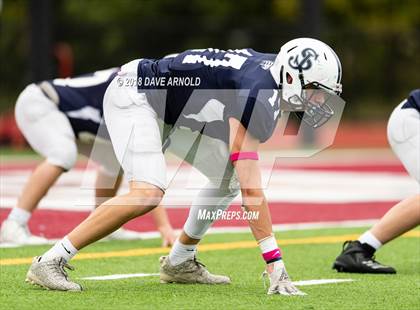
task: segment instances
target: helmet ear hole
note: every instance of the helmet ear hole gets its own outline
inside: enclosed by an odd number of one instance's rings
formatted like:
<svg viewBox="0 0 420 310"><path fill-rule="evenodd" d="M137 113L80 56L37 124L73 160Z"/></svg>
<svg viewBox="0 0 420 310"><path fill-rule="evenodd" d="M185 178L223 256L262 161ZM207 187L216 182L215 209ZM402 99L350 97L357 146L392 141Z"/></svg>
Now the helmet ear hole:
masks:
<svg viewBox="0 0 420 310"><path fill-rule="evenodd" d="M287 72L286 75L286 80L288 84L292 84L293 83L293 79L291 75Z"/></svg>

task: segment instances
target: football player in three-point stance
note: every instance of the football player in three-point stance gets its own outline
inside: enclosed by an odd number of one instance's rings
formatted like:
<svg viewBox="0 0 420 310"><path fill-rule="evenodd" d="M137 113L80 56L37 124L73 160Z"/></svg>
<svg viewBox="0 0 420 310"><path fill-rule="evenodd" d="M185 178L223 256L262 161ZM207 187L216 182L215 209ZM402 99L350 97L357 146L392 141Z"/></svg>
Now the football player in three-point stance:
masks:
<svg viewBox="0 0 420 310"><path fill-rule="evenodd" d="M104 117L116 155L130 181L130 193L115 197L104 203L88 218L44 254L35 258L27 274L27 280L50 289L61 290L82 290L81 286L68 278L64 270L67 263L78 251L115 230L130 219L143 215L159 205L167 187L166 170L162 149L162 141L206 175L209 181L194 201L180 237L176 241L169 255L160 258L160 282L220 284L230 283L230 277L211 274L196 258L196 247L212 223L212 220L200 220L197 213L204 209L211 210L226 209L235 196L241 192L243 209L260 212L258 219L249 221L250 228L261 250L270 282L268 294L305 295L292 284L286 271L281 252L274 237L267 201L262 190L260 169L258 165L258 146L272 136L281 110L293 108L303 113L303 121L315 128L325 123L334 113L328 103L328 99L341 93L341 65L335 52L324 43L314 39L302 38L290 41L281 47L279 54L263 54L250 49L230 50L207 49L189 50L174 56L161 59L138 59L123 66L108 88L104 98ZM189 136L192 143L190 148L180 147L182 136Z"/></svg>
<svg viewBox="0 0 420 310"><path fill-rule="evenodd" d="M24 245L44 244L48 243L48 239L30 234L28 227L28 221L39 202L63 172L70 170L75 164L79 153L92 158L100 167L97 171L95 191L96 205L101 204L106 199L115 195L121 182L120 166L115 156L105 127L98 134L103 112L102 104L105 90L116 75L119 69L113 68L92 73L75 78L59 79L28 85L19 96L15 108L15 116L18 126L33 149L43 156L45 160L37 166L25 185L16 205L2 224L0 231L0 242ZM154 219L162 235L164 245L173 243L175 235L164 210L160 207L153 211ZM138 239L142 236L137 232L121 228L109 235L108 239ZM95 151L91 152L96 137Z"/></svg>
<svg viewBox="0 0 420 310"><path fill-rule="evenodd" d="M369 273L395 274L396 270L392 267L384 265L375 260L373 256L376 251L383 245L389 242L404 233L420 225L420 193L417 194L402 201L393 207L369 230L360 236L358 240L345 242L342 253L337 257L332 267L340 272ZM411 92L406 100L402 102L395 108L390 117L387 130L388 134L388 140L393 150L401 161L411 177L413 177L420 185L420 88Z"/></svg>

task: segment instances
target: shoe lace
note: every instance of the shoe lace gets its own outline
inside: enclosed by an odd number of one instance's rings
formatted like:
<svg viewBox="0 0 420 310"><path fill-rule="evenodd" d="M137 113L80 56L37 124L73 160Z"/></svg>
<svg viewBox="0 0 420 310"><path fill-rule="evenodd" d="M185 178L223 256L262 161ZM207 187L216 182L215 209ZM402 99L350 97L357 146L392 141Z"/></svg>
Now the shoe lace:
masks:
<svg viewBox="0 0 420 310"><path fill-rule="evenodd" d="M194 255L193 261L195 265L199 268L203 267L207 267L205 265L197 260L195 256Z"/></svg>
<svg viewBox="0 0 420 310"><path fill-rule="evenodd" d="M56 275L60 276L64 276L67 281L68 279L68 274L65 268L66 268L72 271L76 269L75 268L67 263L61 258L58 264L51 264L51 269L54 273Z"/></svg>
<svg viewBox="0 0 420 310"><path fill-rule="evenodd" d="M193 273L198 271L201 274L205 272L206 271L205 267L207 267L202 263L197 260L195 256L193 256L195 257L191 260L193 268L189 268L189 271L186 271Z"/></svg>

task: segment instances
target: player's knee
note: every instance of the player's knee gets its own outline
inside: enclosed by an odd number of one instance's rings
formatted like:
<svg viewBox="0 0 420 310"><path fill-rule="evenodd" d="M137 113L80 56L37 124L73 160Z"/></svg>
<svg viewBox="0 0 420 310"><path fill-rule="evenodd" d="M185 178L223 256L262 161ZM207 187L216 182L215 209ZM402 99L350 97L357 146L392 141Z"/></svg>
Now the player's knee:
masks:
<svg viewBox="0 0 420 310"><path fill-rule="evenodd" d="M157 187L151 186L147 188L135 188L131 187L128 195L129 195L133 205L136 205L140 207L144 207L144 206L148 207L152 209L157 206L158 206L162 199L164 194L162 190Z"/></svg>
<svg viewBox="0 0 420 310"><path fill-rule="evenodd" d="M78 154L77 149L75 143L67 143L65 147L58 146L53 148L49 150L47 156L47 160L49 163L60 167L67 171L73 168L76 163Z"/></svg>

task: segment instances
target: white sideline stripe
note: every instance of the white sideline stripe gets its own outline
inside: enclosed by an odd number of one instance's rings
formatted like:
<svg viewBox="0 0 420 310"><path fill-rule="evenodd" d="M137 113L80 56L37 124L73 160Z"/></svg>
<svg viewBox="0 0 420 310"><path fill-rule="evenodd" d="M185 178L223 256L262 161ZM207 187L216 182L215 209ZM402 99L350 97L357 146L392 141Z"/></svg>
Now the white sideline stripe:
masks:
<svg viewBox="0 0 420 310"><path fill-rule="evenodd" d="M146 277L155 276L159 276L159 274L157 273L137 273L133 274L118 274L101 276L97 276L85 277L79 279L86 280L93 280L97 281L110 280L124 279L129 278Z"/></svg>
<svg viewBox="0 0 420 310"><path fill-rule="evenodd" d="M320 222L295 223L289 224L273 224L273 232L281 232L297 230L324 229L322 228L340 228L363 227L370 227L378 221L378 219L369 219L365 220L356 220L342 221ZM218 227L210 228L206 234L240 233L245 233L250 232L249 226L234 226L232 227ZM154 239L160 238L160 233L157 231L151 231L147 232L141 232L141 240L145 240ZM15 244L11 243L0 243L0 248L14 248L23 247L24 245ZM49 239L47 244L53 244L60 239ZM179 228L176 232L177 236L182 232ZM100 242L109 242L104 240L99 241Z"/></svg>
<svg viewBox="0 0 420 310"><path fill-rule="evenodd" d="M102 281L107 280L115 280L131 278L160 276L158 273L135 273L133 274L116 274L112 275L98 276L84 277L79 279L86 280ZM305 286L316 285L336 283L350 282L355 281L352 279L315 279L311 280L294 281L293 284L297 286Z"/></svg>
<svg viewBox="0 0 420 310"><path fill-rule="evenodd" d="M315 285L328 284L335 283L352 282L355 280L351 279L320 279L316 280L310 280L294 281L293 284L297 286L304 286Z"/></svg>

